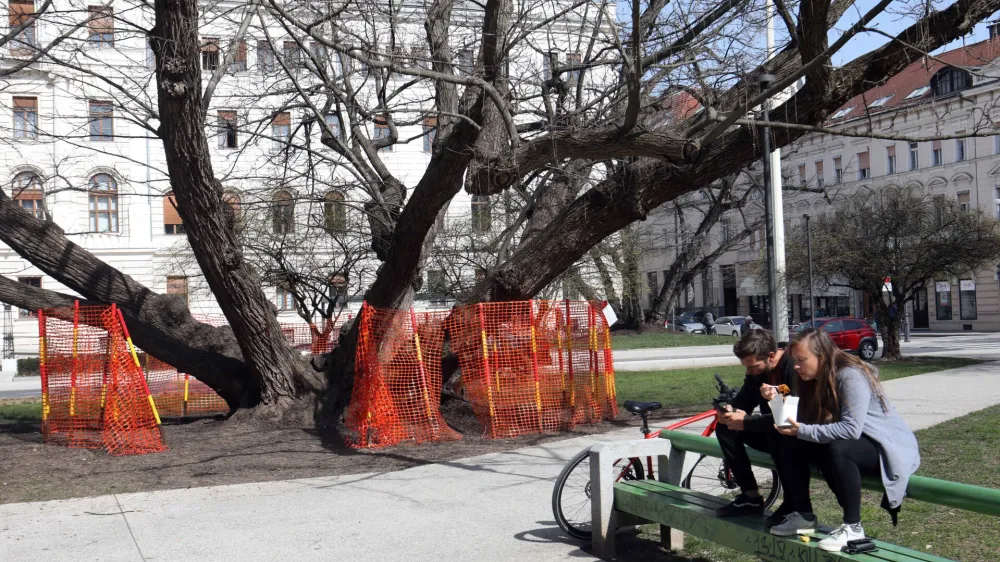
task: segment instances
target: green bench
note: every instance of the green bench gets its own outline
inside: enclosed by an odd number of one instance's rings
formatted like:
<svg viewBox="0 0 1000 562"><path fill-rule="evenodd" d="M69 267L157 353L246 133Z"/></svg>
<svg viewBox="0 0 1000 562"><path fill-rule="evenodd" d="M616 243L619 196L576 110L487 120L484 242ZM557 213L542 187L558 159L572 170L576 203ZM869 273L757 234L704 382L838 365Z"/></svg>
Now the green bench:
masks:
<svg viewBox="0 0 1000 562"><path fill-rule="evenodd" d="M763 517L718 518L714 510L728 500L680 487L686 453L722 458L722 452L716 439L677 431L663 431L658 440L600 445L591 449L591 482L598 484L592 487L593 547L596 555L609 560L614 554L614 532L619 527L651 523L660 525L662 547L682 549L684 532L772 561L832 562L844 560L908 562L946 562L944 558L876 540L879 551L858 555L821 551L817 541L825 536L822 532L815 534L810 542L803 542L797 537L776 537L764 526ZM913 475L908 484L908 498L1000 517L1000 490L985 488ZM658 480L611 482L611 466L617 458L648 455L658 457ZM773 468L773 462L769 455L747 448L753 465ZM865 480L864 488L882 491L881 481Z"/></svg>

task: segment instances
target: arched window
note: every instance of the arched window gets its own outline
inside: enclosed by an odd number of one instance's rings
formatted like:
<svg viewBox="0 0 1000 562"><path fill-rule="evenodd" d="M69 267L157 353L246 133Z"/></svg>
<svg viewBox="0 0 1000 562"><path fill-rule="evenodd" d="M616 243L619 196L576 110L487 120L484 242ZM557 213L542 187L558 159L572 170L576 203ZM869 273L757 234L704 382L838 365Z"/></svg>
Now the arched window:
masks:
<svg viewBox="0 0 1000 562"><path fill-rule="evenodd" d="M119 232L118 207L118 188L116 180L110 175L106 173L98 173L91 177L89 191L89 204L90 232Z"/></svg>
<svg viewBox="0 0 1000 562"><path fill-rule="evenodd" d="M30 213L37 219L44 219L42 182L38 175L30 171L25 171L17 174L13 179L11 192L13 200L24 209Z"/></svg>
<svg viewBox="0 0 1000 562"><path fill-rule="evenodd" d="M271 208L271 217L275 234L287 234L294 231L294 199L291 193L285 190L282 190L275 193Z"/></svg>
<svg viewBox="0 0 1000 562"><path fill-rule="evenodd" d="M164 233L168 235L178 235L184 233L184 229L183 222L178 212L176 200L172 191L163 198Z"/></svg>
<svg viewBox="0 0 1000 562"><path fill-rule="evenodd" d="M226 205L225 210L227 214L227 221L231 228L238 224L241 219L241 211L240 207L241 201L239 195L231 191L224 192L222 197L223 201Z"/></svg>
<svg viewBox="0 0 1000 562"><path fill-rule="evenodd" d="M968 72L954 67L947 67L937 73L931 80L931 87L935 97L943 96L956 93L972 86L972 77Z"/></svg>
<svg viewBox="0 0 1000 562"><path fill-rule="evenodd" d="M324 228L329 232L338 232L346 230L347 226L347 209L345 203L345 197L343 193L338 191L330 191L325 195L323 207L324 215Z"/></svg>

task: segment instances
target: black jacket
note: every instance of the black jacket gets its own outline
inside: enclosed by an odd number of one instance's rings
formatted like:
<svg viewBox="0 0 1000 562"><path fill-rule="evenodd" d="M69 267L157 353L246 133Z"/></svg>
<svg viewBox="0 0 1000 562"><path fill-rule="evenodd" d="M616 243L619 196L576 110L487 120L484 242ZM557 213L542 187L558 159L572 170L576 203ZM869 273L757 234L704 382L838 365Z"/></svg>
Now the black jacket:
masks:
<svg viewBox="0 0 1000 562"><path fill-rule="evenodd" d="M761 396L760 389L765 384L777 385L784 384L790 388L792 395L797 395L797 376L791 356L785 351L773 371L757 376L746 375L742 387L730 405L735 409L743 410L747 415L744 420L744 431L760 432L769 430L773 428L774 422L768 403ZM759 414L751 414L755 407L759 408Z"/></svg>

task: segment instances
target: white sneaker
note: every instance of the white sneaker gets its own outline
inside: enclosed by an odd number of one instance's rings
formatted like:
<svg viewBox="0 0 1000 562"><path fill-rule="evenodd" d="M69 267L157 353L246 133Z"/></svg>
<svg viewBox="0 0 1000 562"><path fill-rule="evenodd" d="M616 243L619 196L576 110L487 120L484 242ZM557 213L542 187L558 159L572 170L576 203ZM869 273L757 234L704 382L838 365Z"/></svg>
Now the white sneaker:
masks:
<svg viewBox="0 0 1000 562"><path fill-rule="evenodd" d="M801 534L808 534L814 532L818 523L815 518L811 520L807 519L801 514L797 512L792 512L784 518L784 520L779 524L770 528L770 534L777 536L793 536Z"/></svg>
<svg viewBox="0 0 1000 562"><path fill-rule="evenodd" d="M843 524L838 528L831 532L828 537L822 540L818 543L818 547L824 551L833 552L841 551L843 547L847 546L848 541L857 540L865 538L865 534L863 528L860 524L852 524L854 525Z"/></svg>

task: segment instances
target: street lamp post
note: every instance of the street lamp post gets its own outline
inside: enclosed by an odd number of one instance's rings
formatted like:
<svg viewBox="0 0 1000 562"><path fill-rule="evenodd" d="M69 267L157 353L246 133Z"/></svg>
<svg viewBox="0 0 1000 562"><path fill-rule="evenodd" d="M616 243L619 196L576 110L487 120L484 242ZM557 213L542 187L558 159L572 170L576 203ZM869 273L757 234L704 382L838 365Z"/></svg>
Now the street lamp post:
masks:
<svg viewBox="0 0 1000 562"><path fill-rule="evenodd" d="M810 327L815 328L815 300L814 293L813 270L813 265L811 251L811 238L810 215L804 213L803 217L805 221L807 238L808 279L809 287L810 309L810 314L811 320Z"/></svg>
<svg viewBox="0 0 1000 562"><path fill-rule="evenodd" d="M775 187L772 167L773 163L771 149L769 121L769 101L765 101L762 105L762 153L765 208L766 253L768 292L768 300L770 311L771 330L777 341L786 341L788 336L787 331L787 317L782 318L782 314L785 308L783 304L779 306L779 300L783 292L779 292L776 273L777 263L775 243L775 232L776 228L774 216L776 212L773 199ZM776 80L776 76L769 74L758 75L757 81L761 91L766 91Z"/></svg>

